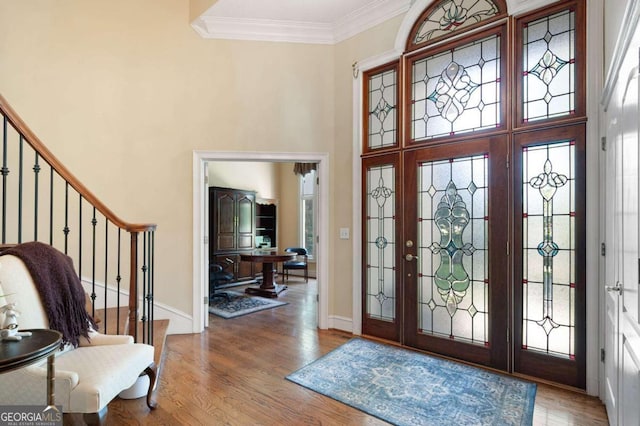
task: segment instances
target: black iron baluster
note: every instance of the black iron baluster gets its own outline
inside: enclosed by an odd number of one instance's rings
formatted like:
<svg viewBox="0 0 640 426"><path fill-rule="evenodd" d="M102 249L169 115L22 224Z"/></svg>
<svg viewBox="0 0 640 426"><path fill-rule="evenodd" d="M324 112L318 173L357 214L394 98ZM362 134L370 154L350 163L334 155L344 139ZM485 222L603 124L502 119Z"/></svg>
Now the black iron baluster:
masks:
<svg viewBox="0 0 640 426"><path fill-rule="evenodd" d="M117 309L116 313L117 317L117 322L116 324L117 330L116 334L120 334L120 294L121 276L120 272L121 254L121 228L118 227L118 232L117 255L117 274L116 278L117 288Z"/></svg>
<svg viewBox="0 0 640 426"><path fill-rule="evenodd" d="M41 169L39 162L39 156L38 152L35 152L35 163L33 168L34 174L34 241L38 241L38 211L39 189L39 173Z"/></svg>
<svg viewBox="0 0 640 426"><path fill-rule="evenodd" d="M68 226L68 219L69 197L69 183L65 181L65 225L63 229L64 237L64 253L68 255L68 237L70 230Z"/></svg>
<svg viewBox="0 0 640 426"><path fill-rule="evenodd" d="M23 152L24 140L22 135L20 135L19 142L19 158L18 185L18 236L17 241L19 244L22 243L22 217L23 195Z"/></svg>
<svg viewBox="0 0 640 426"><path fill-rule="evenodd" d="M107 292L108 286L108 259L109 255L108 248L108 230L109 220L105 216L105 246L104 279L104 328L103 332L107 334L107 300L108 296Z"/></svg>
<svg viewBox="0 0 640 426"><path fill-rule="evenodd" d="M3 126L3 165L0 170L2 175L3 180L2 209L2 244L6 243L6 211L7 189L7 175L9 174L9 170L7 166L7 161L8 143L7 136L8 120L5 115Z"/></svg>
<svg viewBox="0 0 640 426"><path fill-rule="evenodd" d="M130 281L129 304L128 302L129 310L129 334L134 336L134 340L137 344L139 342L138 337L137 317L138 313L138 296L139 292L138 283L138 232L130 232L130 236L131 240L130 245Z"/></svg>
<svg viewBox="0 0 640 426"><path fill-rule="evenodd" d="M53 246L53 209L54 191L53 187L54 183L54 169L50 165L50 218L49 241L49 245Z"/></svg>
<svg viewBox="0 0 640 426"><path fill-rule="evenodd" d="M151 319L151 312L149 308L150 304L150 285L149 276L151 271L150 260L150 232L146 231L145 234L145 240L147 240L147 244L145 256L146 260L145 262L147 266L145 273L147 275L146 279L146 283L145 302L147 313L147 320L146 324L147 336L145 343L150 343L151 339L150 331Z"/></svg>
<svg viewBox="0 0 640 426"><path fill-rule="evenodd" d="M142 324L142 342L146 344L148 336L146 335L147 307L147 302L146 298L147 292L147 275L146 273L148 268L147 265L147 231L143 235L143 253L142 258L143 264L141 269L142 273L142 293L143 297L141 322Z"/></svg>
<svg viewBox="0 0 640 426"><path fill-rule="evenodd" d="M82 230L83 232L82 223L82 202L83 198L81 194L79 194L79 217L78 226L79 240L78 254L79 252L78 259L78 275L80 280L82 281Z"/></svg>
<svg viewBox="0 0 640 426"><path fill-rule="evenodd" d="M150 258L149 281L149 321L150 339L149 344L153 345L154 339L154 311L153 307L154 303L154 268L155 254L155 231L150 231Z"/></svg>
<svg viewBox="0 0 640 426"><path fill-rule="evenodd" d="M92 275L91 286L92 290L91 294L92 304L92 316L96 317L95 316L95 300L97 297L95 290L96 284L95 276L96 270L96 227L97 223L96 214L96 208L94 205L93 209L93 213L91 222L92 226ZM105 329L106 327L106 317L105 318Z"/></svg>

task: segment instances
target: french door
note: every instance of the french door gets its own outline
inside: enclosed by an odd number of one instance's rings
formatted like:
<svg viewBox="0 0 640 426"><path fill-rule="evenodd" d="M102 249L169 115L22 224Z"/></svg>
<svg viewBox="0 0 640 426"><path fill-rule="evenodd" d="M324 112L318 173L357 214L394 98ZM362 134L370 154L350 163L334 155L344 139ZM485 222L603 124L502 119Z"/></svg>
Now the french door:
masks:
<svg viewBox="0 0 640 426"><path fill-rule="evenodd" d="M585 150L584 61L584 26L584 2L569 1L508 21L504 1L461 2L471 7L463 14L451 9L452 1L434 1L418 19L407 43L407 51L399 60L368 71L364 74L364 142L362 163L363 237L363 333L444 355L506 371L539 377L584 389L585 385ZM448 35L468 25L471 31L448 42ZM483 18L497 23L474 31Z"/></svg>
<svg viewBox="0 0 640 426"><path fill-rule="evenodd" d="M604 301L604 350L602 354L604 365L604 400L611 426L637 424L640 417L640 320L640 147L640 126L638 120L640 113L640 66L638 55L640 48L640 32L635 30L627 50L617 52L621 59L619 71L611 74L614 89L605 110L607 127L606 131L605 178L605 231L606 237L605 276L601 291Z"/></svg>

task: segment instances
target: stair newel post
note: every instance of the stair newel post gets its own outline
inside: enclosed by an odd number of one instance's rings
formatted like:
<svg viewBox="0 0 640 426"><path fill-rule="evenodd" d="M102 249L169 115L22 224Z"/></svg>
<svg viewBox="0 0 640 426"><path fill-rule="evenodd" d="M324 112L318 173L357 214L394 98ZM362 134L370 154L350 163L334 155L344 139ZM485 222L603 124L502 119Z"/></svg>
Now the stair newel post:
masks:
<svg viewBox="0 0 640 426"><path fill-rule="evenodd" d="M138 231L130 231L131 236L130 255L130 277L129 300L129 335L133 336L135 342L138 342L137 334L138 306L138 260L137 256L138 238Z"/></svg>

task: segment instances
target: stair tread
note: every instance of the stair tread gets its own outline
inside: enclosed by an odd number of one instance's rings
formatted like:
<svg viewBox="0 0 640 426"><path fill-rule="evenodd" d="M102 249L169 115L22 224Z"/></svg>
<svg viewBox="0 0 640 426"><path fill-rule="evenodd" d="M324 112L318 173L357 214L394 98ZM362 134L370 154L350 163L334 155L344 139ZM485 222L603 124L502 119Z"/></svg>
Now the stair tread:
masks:
<svg viewBox="0 0 640 426"><path fill-rule="evenodd" d="M119 308L96 309L94 317L98 324L100 332L106 334L128 334L128 306L124 306ZM168 319L153 320L153 331L154 361L158 368L158 377L162 367L163 356L169 323ZM139 321L137 331L139 340L142 340L143 330L143 324ZM116 320L119 309L120 315L120 325L117 329L115 318ZM107 326L105 331L104 323L105 314L106 312Z"/></svg>
<svg viewBox="0 0 640 426"><path fill-rule="evenodd" d="M114 307L105 309L96 309L95 311L94 318L98 324L99 330L101 333L114 335L117 334L128 334L128 330L127 326L128 320L128 314L129 310L128 306L123 306L119 308ZM107 320L106 322L107 326L105 331L105 313ZM118 317L119 321L115 321Z"/></svg>
<svg viewBox="0 0 640 426"><path fill-rule="evenodd" d="M169 322L168 318L161 320L153 320L153 345L155 349L154 362L159 366L161 361L162 349L164 346L166 338L166 332L168 328ZM139 340L142 340L143 332L143 324L139 322L137 331Z"/></svg>

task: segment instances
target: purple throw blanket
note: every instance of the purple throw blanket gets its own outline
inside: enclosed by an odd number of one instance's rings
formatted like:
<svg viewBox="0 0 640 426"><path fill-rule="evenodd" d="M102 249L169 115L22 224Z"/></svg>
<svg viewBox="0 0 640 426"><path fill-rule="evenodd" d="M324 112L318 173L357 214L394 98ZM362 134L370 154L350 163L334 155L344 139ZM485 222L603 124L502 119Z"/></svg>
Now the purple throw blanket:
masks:
<svg viewBox="0 0 640 426"><path fill-rule="evenodd" d="M28 242L3 250L0 255L13 255L21 259L28 269L40 296L41 301L48 318L50 329L59 331L63 336L62 340L63 344L70 343L76 348L79 344L80 336L87 337L91 326L97 331L97 326L85 308L85 293L79 278L75 272L72 259L51 246L38 242Z"/></svg>

